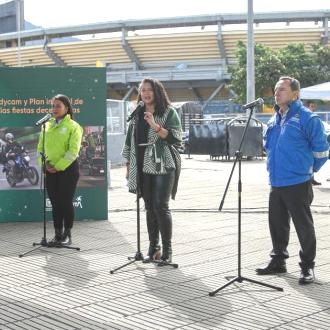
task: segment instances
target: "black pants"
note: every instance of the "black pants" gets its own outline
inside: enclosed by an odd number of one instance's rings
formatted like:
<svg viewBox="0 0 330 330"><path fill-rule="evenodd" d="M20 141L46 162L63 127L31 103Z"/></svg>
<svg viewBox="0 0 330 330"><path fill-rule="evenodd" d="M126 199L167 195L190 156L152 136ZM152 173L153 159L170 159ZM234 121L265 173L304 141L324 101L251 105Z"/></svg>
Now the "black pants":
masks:
<svg viewBox="0 0 330 330"><path fill-rule="evenodd" d="M300 257L303 265L313 267L316 253L316 240L313 220L310 208L313 198L312 182L308 181L300 184L284 187L272 187L269 198L269 224L273 247L270 257L283 259L289 257L287 247L289 242L290 228L290 217L292 218L299 240L301 246Z"/></svg>
<svg viewBox="0 0 330 330"><path fill-rule="evenodd" d="M52 205L52 209L53 219L55 229L63 229L63 225L65 229L71 229L73 225L74 215L73 199L76 187L79 177L79 165L76 159L66 170L54 173L46 172L46 186L48 195L50 199Z"/></svg>
<svg viewBox="0 0 330 330"><path fill-rule="evenodd" d="M169 201L175 178L175 172L174 170L164 175L157 175L143 174L141 187L143 200L144 198L147 220L147 225L150 244L158 244L159 236L159 231L160 231L163 243L171 241L172 235L172 219L171 212L169 209Z"/></svg>

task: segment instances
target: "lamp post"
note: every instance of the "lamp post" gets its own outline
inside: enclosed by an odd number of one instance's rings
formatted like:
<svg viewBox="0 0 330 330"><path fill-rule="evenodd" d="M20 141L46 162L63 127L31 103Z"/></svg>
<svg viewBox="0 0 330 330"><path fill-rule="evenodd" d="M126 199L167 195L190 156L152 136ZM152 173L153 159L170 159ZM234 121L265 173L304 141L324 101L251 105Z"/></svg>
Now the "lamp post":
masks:
<svg viewBox="0 0 330 330"><path fill-rule="evenodd" d="M247 24L248 32L247 37L248 35L247 46L247 81L246 85L247 87L246 102L248 103L254 100L255 98L255 76L254 53L254 38L253 23L254 19L253 8L253 0L248 0L248 7Z"/></svg>
<svg viewBox="0 0 330 330"><path fill-rule="evenodd" d="M18 35L17 46L17 66L21 66L21 38L20 34L22 27L21 25L22 15L23 1L25 0L16 0L16 26Z"/></svg>

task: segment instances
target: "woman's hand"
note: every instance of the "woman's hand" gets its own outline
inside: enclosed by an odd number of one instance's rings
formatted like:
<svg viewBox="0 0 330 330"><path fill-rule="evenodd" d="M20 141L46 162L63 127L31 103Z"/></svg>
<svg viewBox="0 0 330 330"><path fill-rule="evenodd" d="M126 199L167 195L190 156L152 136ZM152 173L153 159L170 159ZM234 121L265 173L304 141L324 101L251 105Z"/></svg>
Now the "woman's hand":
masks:
<svg viewBox="0 0 330 330"><path fill-rule="evenodd" d="M53 174L57 172L57 170L53 167L48 167L47 169L47 173L48 172Z"/></svg>
<svg viewBox="0 0 330 330"><path fill-rule="evenodd" d="M54 166L53 167L50 163L46 162L46 171L50 173L56 173L57 171Z"/></svg>
<svg viewBox="0 0 330 330"><path fill-rule="evenodd" d="M144 119L154 131L158 134L160 138L165 139L168 135L168 130L167 130L160 125L155 123L154 117L152 113L147 111L148 112L144 112Z"/></svg>
<svg viewBox="0 0 330 330"><path fill-rule="evenodd" d="M154 117L152 113L147 111L148 112L144 112L144 120L148 123L150 127L154 129L158 126L155 122Z"/></svg>

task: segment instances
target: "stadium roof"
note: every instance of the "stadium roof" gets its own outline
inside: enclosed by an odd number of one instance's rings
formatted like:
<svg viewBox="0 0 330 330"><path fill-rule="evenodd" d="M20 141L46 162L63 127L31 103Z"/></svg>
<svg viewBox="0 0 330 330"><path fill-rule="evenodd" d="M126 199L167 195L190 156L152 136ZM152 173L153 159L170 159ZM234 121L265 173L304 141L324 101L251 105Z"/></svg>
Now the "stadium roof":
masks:
<svg viewBox="0 0 330 330"><path fill-rule="evenodd" d="M182 17L119 21L84 25L42 29L0 34L0 65L11 67L18 66L18 49L16 45L17 37L21 38L23 45L19 50L20 66L106 66L107 72L108 94L112 92L112 97L126 99L136 92L136 86L145 76L151 76L162 81L171 90L173 100L207 100L213 95L220 95L224 87L223 83L229 80L228 65L235 63L235 52L238 40L247 40L245 24L247 18L246 14L216 14ZM285 22L281 28L254 28L254 40L275 50L297 42L304 43L307 51L311 49L311 45L319 43L329 44L329 26L330 10L311 11L255 13L254 23L268 23ZM69 42L55 42L55 39L86 34L85 39ZM289 26L291 22L313 22L318 24L295 28ZM198 32L182 32L179 27L202 27ZM146 35L127 33L134 30L144 30ZM242 24L240 31L230 26L237 23ZM28 45L29 40L39 41L40 45ZM95 35L99 38L87 39L88 35ZM214 26L213 30L204 29L205 26ZM163 28L173 28L164 34ZM105 37L102 33L110 33ZM322 21L322 27L317 23Z"/></svg>
<svg viewBox="0 0 330 330"><path fill-rule="evenodd" d="M46 37L49 38L89 34L116 32L120 32L123 28L128 31L136 30L155 29L175 27L186 27L197 26L216 25L220 23L224 25L231 24L244 24L247 20L247 13L238 13L236 14L224 14L202 15L176 17L117 21L64 27L40 29L2 34L0 36L0 41L6 41L16 39L20 37L23 40L32 40ZM254 13L254 23L296 22L317 21L327 21L330 17L330 10L317 10L315 11L277 12L263 13Z"/></svg>

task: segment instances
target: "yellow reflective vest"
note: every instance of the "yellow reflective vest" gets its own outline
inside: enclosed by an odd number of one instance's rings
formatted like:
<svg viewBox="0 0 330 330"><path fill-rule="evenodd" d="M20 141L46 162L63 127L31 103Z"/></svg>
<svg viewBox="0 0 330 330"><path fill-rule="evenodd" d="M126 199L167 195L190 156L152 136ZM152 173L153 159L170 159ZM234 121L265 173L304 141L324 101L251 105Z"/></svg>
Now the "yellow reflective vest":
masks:
<svg viewBox="0 0 330 330"><path fill-rule="evenodd" d="M61 171L65 170L78 157L81 144L83 129L78 123L71 119L70 115L67 114L58 124L54 118L50 119L46 124L45 131L45 149L46 161L50 163L56 170ZM39 165L41 165L41 153L43 149L43 135L41 130L41 132L37 149Z"/></svg>

